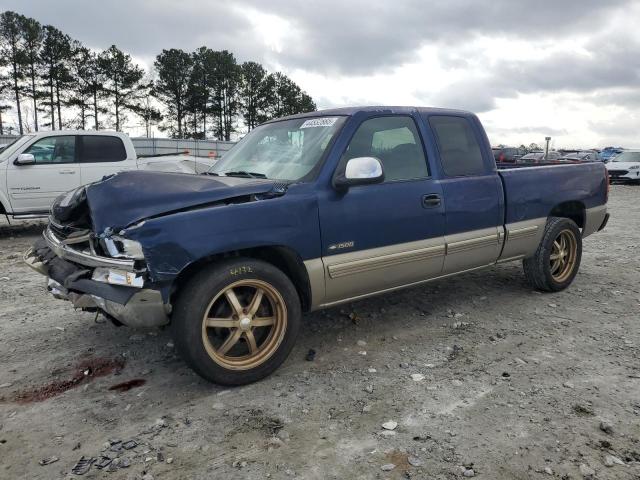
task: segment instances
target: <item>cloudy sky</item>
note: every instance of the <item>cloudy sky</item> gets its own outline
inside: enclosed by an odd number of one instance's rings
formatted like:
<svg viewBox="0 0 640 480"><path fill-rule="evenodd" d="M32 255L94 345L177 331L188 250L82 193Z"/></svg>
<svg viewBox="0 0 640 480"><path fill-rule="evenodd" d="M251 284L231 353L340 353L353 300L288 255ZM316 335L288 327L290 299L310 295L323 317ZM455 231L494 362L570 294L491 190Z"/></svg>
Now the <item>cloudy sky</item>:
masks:
<svg viewBox="0 0 640 480"><path fill-rule="evenodd" d="M100 49L115 44L148 67L161 49L174 47L192 50L201 45L234 51L239 60L259 60L271 71L279 70L288 74L323 107L369 104L438 106L462 108L477 112L484 123L493 144L543 143L545 135L552 135L556 147L621 145L640 148L640 0L456 0L438 1L416 0L233 0L110 0L0 0L0 8L13 10L54 25L90 47Z"/></svg>

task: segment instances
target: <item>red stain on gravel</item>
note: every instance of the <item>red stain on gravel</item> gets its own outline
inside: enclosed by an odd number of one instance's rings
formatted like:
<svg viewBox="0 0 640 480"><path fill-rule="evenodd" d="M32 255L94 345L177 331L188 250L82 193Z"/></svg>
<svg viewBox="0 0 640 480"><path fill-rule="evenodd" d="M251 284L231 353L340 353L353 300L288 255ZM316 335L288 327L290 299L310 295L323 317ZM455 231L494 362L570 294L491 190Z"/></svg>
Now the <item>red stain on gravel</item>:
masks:
<svg viewBox="0 0 640 480"><path fill-rule="evenodd" d="M106 358L96 357L82 360L75 365L72 377L65 380L57 380L45 385L39 387L18 392L14 395L14 399L17 403L24 404L43 401L61 394L80 385L93 381L96 378L120 372L125 367L125 360L122 358L108 359Z"/></svg>
<svg viewBox="0 0 640 480"><path fill-rule="evenodd" d="M146 383L146 379L133 379L128 381L116 384L108 388L111 391L125 392L133 388L140 387Z"/></svg>

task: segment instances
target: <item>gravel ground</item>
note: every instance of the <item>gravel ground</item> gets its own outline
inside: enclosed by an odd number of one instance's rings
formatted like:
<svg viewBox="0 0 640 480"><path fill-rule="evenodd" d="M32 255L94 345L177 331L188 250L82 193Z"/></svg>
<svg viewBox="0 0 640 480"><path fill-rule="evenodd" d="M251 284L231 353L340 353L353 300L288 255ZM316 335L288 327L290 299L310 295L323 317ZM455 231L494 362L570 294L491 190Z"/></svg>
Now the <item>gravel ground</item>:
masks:
<svg viewBox="0 0 640 480"><path fill-rule="evenodd" d="M640 297L640 216L639 187L613 186L609 206L612 217L607 230L586 239L581 271L570 289L556 294L536 294L525 283L520 264L508 264L306 316L304 330L291 356L273 377L249 386L229 390L206 383L189 370L175 352L167 330L138 331L114 327L45 294L44 279L21 263L21 254L40 234L42 223L0 224L0 363L0 478L164 478L275 478L406 478L453 479L473 476L487 479L568 478L640 479L640 379L638 310ZM114 460L102 470L95 463L83 477L70 473L81 456L109 463L102 455ZM123 392L108 389L116 384L133 380L133 388ZM70 385L76 386L58 396L52 394ZM313 361L306 360L310 348L317 352Z"/></svg>

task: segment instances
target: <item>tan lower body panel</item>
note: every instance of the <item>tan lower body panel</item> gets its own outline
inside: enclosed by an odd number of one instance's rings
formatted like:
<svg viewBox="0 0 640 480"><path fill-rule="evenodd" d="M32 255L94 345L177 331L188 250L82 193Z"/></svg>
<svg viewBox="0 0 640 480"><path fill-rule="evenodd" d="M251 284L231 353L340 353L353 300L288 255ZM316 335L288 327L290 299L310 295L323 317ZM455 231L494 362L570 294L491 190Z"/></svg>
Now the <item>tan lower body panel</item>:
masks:
<svg viewBox="0 0 640 480"><path fill-rule="evenodd" d="M585 216L585 225L582 234L583 238L594 233L598 231L603 222L607 212L607 208L606 205L586 209Z"/></svg>
<svg viewBox="0 0 640 480"><path fill-rule="evenodd" d="M493 264L489 264L453 273L434 276L433 277L410 283L375 291L370 292L363 294L334 301L330 301L317 305L312 306L313 310L330 307L336 305L348 302L359 300L377 295L393 292L394 291L419 285L429 282L453 276L459 274L470 272L491 266Z"/></svg>
<svg viewBox="0 0 640 480"><path fill-rule="evenodd" d="M512 223L506 225L506 237L504 246L499 261L503 262L520 259L532 255L536 251L544 233L547 217Z"/></svg>
<svg viewBox="0 0 640 480"><path fill-rule="evenodd" d="M487 265L495 262L500 254L502 246L502 237L499 233L499 227L493 227L445 236L446 248L446 255L444 265L443 273L446 274L458 272L473 268Z"/></svg>
<svg viewBox="0 0 640 480"><path fill-rule="evenodd" d="M341 254L305 261L312 291L312 309L329 306L415 285L428 281L489 266L499 262L517 260L534 253L544 232L546 217L507 225L506 229L500 226L425 240Z"/></svg>
<svg viewBox="0 0 640 480"><path fill-rule="evenodd" d="M324 265L321 258L318 258L309 260L303 262L307 271L311 292L311 304L312 308L316 308L319 304L323 302L325 297L325 272Z"/></svg>
<svg viewBox="0 0 640 480"><path fill-rule="evenodd" d="M401 285L409 283L440 274L442 268L445 252L445 247L442 237L432 239L334 255L322 258L325 268L325 295L322 303L327 303L361 295L374 291Z"/></svg>

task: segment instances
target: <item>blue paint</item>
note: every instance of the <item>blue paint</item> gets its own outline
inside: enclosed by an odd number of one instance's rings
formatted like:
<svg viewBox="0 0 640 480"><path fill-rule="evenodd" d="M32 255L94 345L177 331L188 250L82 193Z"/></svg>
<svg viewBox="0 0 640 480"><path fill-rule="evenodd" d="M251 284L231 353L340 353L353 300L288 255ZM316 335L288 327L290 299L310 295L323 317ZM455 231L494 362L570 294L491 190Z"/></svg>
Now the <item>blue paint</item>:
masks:
<svg viewBox="0 0 640 480"><path fill-rule="evenodd" d="M527 168L500 169L500 175L503 181L506 199L506 224L534 218L546 217L556 205L571 201L577 201L583 204L585 208L592 208L606 203L607 183L605 165L599 162L589 163L539 166Z"/></svg>
<svg viewBox="0 0 640 480"><path fill-rule="evenodd" d="M304 260L335 254L421 240L548 216L554 206L567 201L579 201L588 209L606 203L606 180L604 166L600 163L532 167L497 170L488 139L477 117L471 113L453 110L401 107L366 107L329 110L293 117L346 116L344 124L332 143L315 177L297 184L283 185L267 180L144 172L126 172L88 187L87 195L95 231L100 233L108 228L125 230L124 235L142 244L151 278L167 297L172 282L183 269L194 262L220 253L262 246L285 246ZM430 177L421 179L354 187L345 192L335 191L331 179L340 165L341 157L355 131L362 122L373 117L398 114L412 116L422 140ZM434 134L428 119L435 115L459 116L468 120L480 145L485 170L482 175L462 177L446 177L442 166ZM440 195L441 205L425 209L421 197L432 194ZM330 245L352 241L354 246L342 251L330 250ZM134 228L125 228L142 221Z"/></svg>

